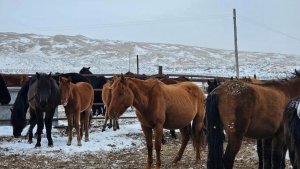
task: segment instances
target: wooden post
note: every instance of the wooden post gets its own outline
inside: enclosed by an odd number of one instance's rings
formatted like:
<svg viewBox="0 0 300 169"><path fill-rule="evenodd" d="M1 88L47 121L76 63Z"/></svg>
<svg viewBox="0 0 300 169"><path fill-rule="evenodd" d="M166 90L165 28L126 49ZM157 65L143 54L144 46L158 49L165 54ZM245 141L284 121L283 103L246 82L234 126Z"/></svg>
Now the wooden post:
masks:
<svg viewBox="0 0 300 169"><path fill-rule="evenodd" d="M238 79L239 77L239 66L238 57L238 53L237 38L237 34L236 19L236 11L237 10L233 9L233 14L234 30L234 38L235 52L236 68L236 75Z"/></svg>
<svg viewBox="0 0 300 169"><path fill-rule="evenodd" d="M163 75L163 68L164 67L160 66L158 68L158 74L161 78Z"/></svg>
<svg viewBox="0 0 300 169"><path fill-rule="evenodd" d="M139 74L139 58L137 54L137 74Z"/></svg>

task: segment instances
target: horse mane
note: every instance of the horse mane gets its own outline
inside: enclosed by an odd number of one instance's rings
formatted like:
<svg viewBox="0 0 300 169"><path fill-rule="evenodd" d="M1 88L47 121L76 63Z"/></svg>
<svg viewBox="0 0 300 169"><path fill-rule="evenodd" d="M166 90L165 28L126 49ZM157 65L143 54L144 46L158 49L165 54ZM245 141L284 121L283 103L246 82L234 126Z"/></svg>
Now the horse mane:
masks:
<svg viewBox="0 0 300 169"><path fill-rule="evenodd" d="M29 107L27 95L29 88L30 84L35 81L36 77L32 77L26 81L21 88L18 93L14 103L12 107L12 110L15 111L21 111L25 113L26 114L28 107Z"/></svg>

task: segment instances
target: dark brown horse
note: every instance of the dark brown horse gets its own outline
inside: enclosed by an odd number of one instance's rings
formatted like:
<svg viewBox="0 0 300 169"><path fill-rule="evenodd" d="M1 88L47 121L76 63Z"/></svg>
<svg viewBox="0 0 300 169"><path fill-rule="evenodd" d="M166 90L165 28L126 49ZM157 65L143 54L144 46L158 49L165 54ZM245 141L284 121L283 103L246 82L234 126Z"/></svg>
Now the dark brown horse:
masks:
<svg viewBox="0 0 300 169"><path fill-rule="evenodd" d="M85 132L85 141L89 141L89 137L88 133L89 127L89 117L92 110L94 96L94 92L93 88L89 83L85 82L72 83L70 78L60 77L59 78L59 84L60 96L61 104L64 106L66 115L68 120L68 140L67 145L71 145L72 137L72 130L74 125L77 133L77 145L81 147L81 141L83 133L82 128L83 128L80 124L80 123L86 125L84 126ZM81 115L82 111L84 113L83 120L84 118L84 123L81 119Z"/></svg>
<svg viewBox="0 0 300 169"><path fill-rule="evenodd" d="M11 87L12 86L23 86L23 84L30 78L26 75L20 74L2 74L3 77L7 85L7 86Z"/></svg>
<svg viewBox="0 0 300 169"><path fill-rule="evenodd" d="M35 146L36 147L40 147L41 145L41 134L44 127L44 122L45 122L47 138L48 140L48 146L53 146L53 141L51 136L52 124L52 120L56 109L59 103L59 91L58 86L55 80L52 78L51 73L47 75L48 74L42 73L36 73L36 77L30 81L27 96L28 103L29 103L31 119L35 119L30 122L31 127L35 125L36 122L37 124L37 142ZM29 130L29 135L32 135L32 130L33 129ZM44 111L45 113L45 118L44 115Z"/></svg>
<svg viewBox="0 0 300 169"><path fill-rule="evenodd" d="M294 169L300 168L300 131L299 133L300 125L300 96L297 97L292 99L287 105L284 112L284 136L287 147L289 151L289 155L291 163Z"/></svg>
<svg viewBox="0 0 300 169"><path fill-rule="evenodd" d="M180 129L182 139L182 143L179 151L173 162L176 162L180 160L191 135L193 141L193 145L196 151L196 162L200 162L200 149L203 142L204 144L204 135L203 128L205 112L204 111L204 94L198 86L191 82L184 82L172 85L166 85L158 80L156 79L141 80L133 78L126 78L123 75L115 80L111 87L111 91L112 95L111 102L108 107L108 113L111 118L119 118L126 110L129 106L133 105L136 109L136 114L139 120L146 139L148 153L147 168L151 168L153 160L152 153L153 146L152 141L152 128L154 131L155 139L156 161L156 168L160 168L161 164L160 154L162 137L163 133L163 128L170 129ZM189 132L190 124L192 122L191 132Z"/></svg>
<svg viewBox="0 0 300 169"><path fill-rule="evenodd" d="M271 168L270 163L273 168L280 168L280 164L282 157L282 151L284 146L283 135L283 111L288 101L295 96L300 94L300 81L299 74L296 70L296 77L286 81L270 81L263 84L253 84L247 83L237 80L226 81L225 83L217 87L213 92L208 95L206 103L206 107L208 138L208 157L207 168L211 169L220 168L232 168L236 154L237 154L241 146L243 137L247 137L257 139L262 139L270 141L269 145L272 150L272 163L264 162L265 168ZM224 156L223 153L223 128L224 128L228 138L228 143Z"/></svg>

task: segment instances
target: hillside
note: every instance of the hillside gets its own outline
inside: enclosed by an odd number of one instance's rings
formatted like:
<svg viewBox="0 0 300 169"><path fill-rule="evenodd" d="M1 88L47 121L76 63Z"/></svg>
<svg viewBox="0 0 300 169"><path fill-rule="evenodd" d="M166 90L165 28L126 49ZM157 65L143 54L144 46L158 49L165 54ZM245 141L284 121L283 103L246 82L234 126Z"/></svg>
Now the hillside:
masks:
<svg viewBox="0 0 300 169"><path fill-rule="evenodd" d="M43 72L77 72L84 66L90 66L93 73L126 73L129 69L129 55L131 59L130 68L132 72L136 72L136 55L139 54L140 73L151 74L157 73L158 65L164 66L164 73L173 73L196 74L208 75L231 76L235 76L235 64L234 51L182 45L172 44L133 42L91 39L80 35L76 36L68 36L64 35L48 36L32 34L4 33L0 33L0 56L1 60L0 65L2 73L35 73L36 71ZM251 76L255 73L260 79L269 79L289 76L294 69L299 68L300 56L283 54L252 52L247 52L239 51L240 76Z"/></svg>

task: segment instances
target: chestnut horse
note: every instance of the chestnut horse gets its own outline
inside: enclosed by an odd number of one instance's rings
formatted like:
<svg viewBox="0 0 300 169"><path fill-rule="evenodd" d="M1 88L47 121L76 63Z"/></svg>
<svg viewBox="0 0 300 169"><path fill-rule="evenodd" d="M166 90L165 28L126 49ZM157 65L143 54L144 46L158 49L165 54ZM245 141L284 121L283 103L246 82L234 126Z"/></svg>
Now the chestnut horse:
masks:
<svg viewBox="0 0 300 169"><path fill-rule="evenodd" d="M241 146L243 137L247 137L257 139L263 139L272 140L269 144L270 148L272 148L272 163L263 163L265 168L271 168L270 164L272 165L272 168L280 168L280 164L282 157L282 151L284 147L283 134L283 111L288 101L292 98L300 94L300 74L296 71L296 77L289 80L283 81L276 80L269 81L263 84L255 84L247 83L237 80L226 81L225 83L217 87L213 92L208 95L206 103L206 110L208 137L208 157L207 168L211 169L220 168L224 168L228 169L233 167L235 157ZM223 128L224 128L228 138L228 143L224 156L223 153Z"/></svg>
<svg viewBox="0 0 300 169"><path fill-rule="evenodd" d="M111 102L108 106L108 113L111 118L116 119L120 117L126 110L131 105L137 109L136 114L140 123L146 139L148 154L147 164L146 168L151 168L153 160L152 153L153 146L152 141L152 128L155 134L156 168L160 168L161 164L160 152L161 150L161 144L163 132L163 128L170 129L180 129L182 138L181 141L182 143L177 155L173 161L175 163L180 160L188 142L191 134L194 148L196 152L196 162L200 162L200 147L205 144L204 129L204 118L205 114L204 109L204 94L198 86L191 82L184 82L172 85L167 85L156 79L141 80L137 79L122 76L115 79L111 87ZM192 120L192 126L190 131L190 124Z"/></svg>
<svg viewBox="0 0 300 169"><path fill-rule="evenodd" d="M300 96L293 98L287 105L284 112L284 136L287 147L289 151L289 155L292 166L296 169L296 168L300 168L300 131L299 133L300 125Z"/></svg>
<svg viewBox="0 0 300 169"><path fill-rule="evenodd" d="M114 80L110 81L109 81L105 84L104 85L102 89L102 99L105 106L108 107L109 103L110 105L111 97L111 93L110 88L113 82L113 81ZM113 130L115 131L115 130L119 129L119 127L118 120L116 119L110 119L109 129L110 128L113 126ZM107 127L107 122L109 118L107 111L107 109L105 109L105 121L103 125L102 132L105 131L106 125ZM113 79L115 78L115 77L114 75Z"/></svg>
<svg viewBox="0 0 300 169"><path fill-rule="evenodd" d="M81 141L83 133L81 124L81 122L83 126L83 122L81 120L81 112L85 113L84 114L84 117L85 141L89 141L89 137L88 133L89 127L89 117L92 110L94 96L94 92L93 88L89 83L85 82L79 82L75 84L71 82L70 78L61 77L60 75L59 80L59 84L60 96L61 104L64 106L66 115L68 120L68 138L67 145L71 145L72 139L72 130L74 125L77 133L77 145L81 147Z"/></svg>

